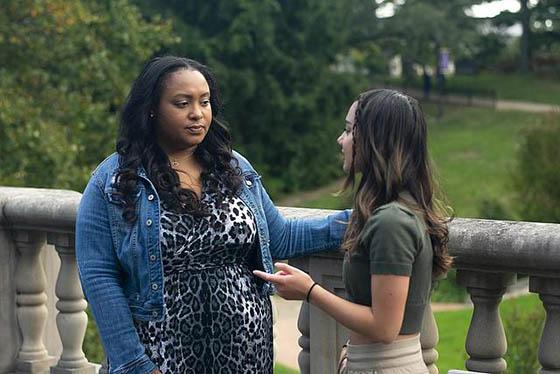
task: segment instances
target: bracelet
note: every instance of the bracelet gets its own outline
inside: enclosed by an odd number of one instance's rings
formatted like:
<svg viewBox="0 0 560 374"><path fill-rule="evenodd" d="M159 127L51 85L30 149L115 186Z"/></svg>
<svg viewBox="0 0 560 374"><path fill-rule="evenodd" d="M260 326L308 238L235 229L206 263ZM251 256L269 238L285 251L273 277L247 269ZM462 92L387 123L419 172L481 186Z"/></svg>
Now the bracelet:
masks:
<svg viewBox="0 0 560 374"><path fill-rule="evenodd" d="M306 296L306 300L309 304L310 300L310 296L313 289L316 285L318 285L317 281L316 283L315 281L308 291Z"/></svg>

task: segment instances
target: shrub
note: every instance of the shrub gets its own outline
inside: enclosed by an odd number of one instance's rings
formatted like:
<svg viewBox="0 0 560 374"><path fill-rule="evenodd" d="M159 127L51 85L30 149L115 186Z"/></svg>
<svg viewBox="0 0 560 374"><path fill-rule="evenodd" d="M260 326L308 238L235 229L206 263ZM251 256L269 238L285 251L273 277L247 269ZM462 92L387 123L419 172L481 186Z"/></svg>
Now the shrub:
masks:
<svg viewBox="0 0 560 374"><path fill-rule="evenodd" d="M456 279L456 269L453 268L448 271L447 276L445 279L440 280L433 291L431 301L434 302L461 303L467 301L467 293L465 288L457 284Z"/></svg>
<svg viewBox="0 0 560 374"><path fill-rule="evenodd" d="M560 114L554 113L546 117L543 122L523 130L524 137L517 155L517 168L514 174L514 184L517 196L517 203L522 219L531 221L552 222L560 222L560 173L558 169L560 162L560 152L558 152L558 139L560 139Z"/></svg>
<svg viewBox="0 0 560 374"><path fill-rule="evenodd" d="M86 311L88 315L88 323L84 339L83 350L89 362L100 364L104 358L104 352L93 316L89 307Z"/></svg>
<svg viewBox="0 0 560 374"><path fill-rule="evenodd" d="M540 366L537 359L537 353L544 320L544 310L540 308L527 312L522 312L520 306L516 305L511 311L503 316L503 321L508 343L508 350L506 354L505 359L508 365L507 373L536 373Z"/></svg>
<svg viewBox="0 0 560 374"><path fill-rule="evenodd" d="M481 218L497 220L511 220L512 216L505 204L498 200L494 200L489 198L486 198L481 201L479 208L479 217Z"/></svg>

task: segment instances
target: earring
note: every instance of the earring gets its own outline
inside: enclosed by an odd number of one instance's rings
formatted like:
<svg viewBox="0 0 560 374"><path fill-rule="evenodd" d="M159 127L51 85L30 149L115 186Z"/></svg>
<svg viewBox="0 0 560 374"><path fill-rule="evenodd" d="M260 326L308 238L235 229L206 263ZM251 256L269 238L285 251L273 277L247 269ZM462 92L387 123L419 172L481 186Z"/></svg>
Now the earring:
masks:
<svg viewBox="0 0 560 374"><path fill-rule="evenodd" d="M149 117L153 119L154 117L155 119L155 115L152 111L149 115Z"/></svg>

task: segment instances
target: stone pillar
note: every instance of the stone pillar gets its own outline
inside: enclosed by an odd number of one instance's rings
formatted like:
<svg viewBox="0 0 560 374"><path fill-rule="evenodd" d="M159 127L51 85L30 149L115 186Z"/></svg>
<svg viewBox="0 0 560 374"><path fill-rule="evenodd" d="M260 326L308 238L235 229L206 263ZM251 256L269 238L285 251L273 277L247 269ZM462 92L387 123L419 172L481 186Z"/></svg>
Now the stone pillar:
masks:
<svg viewBox="0 0 560 374"><path fill-rule="evenodd" d="M556 374L560 373L560 279L556 278L552 278L530 277L530 291L538 293L541 300L546 311L546 318L539 346L538 358L542 367L539 372L541 374Z"/></svg>
<svg viewBox="0 0 560 374"><path fill-rule="evenodd" d="M430 374L438 374L439 371L436 365L438 357L438 353L435 348L439 340L438 328L436 323L430 303L428 303L425 310L420 339L422 350L422 355L425 363L428 368Z"/></svg>
<svg viewBox="0 0 560 374"><path fill-rule="evenodd" d="M298 358L301 374L335 374L342 345L348 341L348 330L320 309L303 302L299 316L298 327L302 335L299 340L299 344L302 349ZM309 272L310 276L325 289L341 297L345 298L344 284L342 280L342 258L340 253L327 253L319 255L315 255L310 257L290 260L290 264Z"/></svg>
<svg viewBox="0 0 560 374"><path fill-rule="evenodd" d="M55 361L54 357L48 355L46 348L43 343L44 333L48 315L48 311L45 304L47 297L45 292L46 282L46 277L40 258L40 254L45 242L45 233L28 230L14 230L14 241L20 254L15 273L17 294L16 298L18 323L22 337L22 344L19 350L16 363L18 373L41 373L48 369Z"/></svg>
<svg viewBox="0 0 560 374"><path fill-rule="evenodd" d="M78 275L74 244L74 234L49 234L49 243L54 245L61 261L61 266L56 284L56 293L58 300L56 307L58 312L56 321L63 348L61 356L56 366L51 369L51 374L95 374L95 367L88 362L82 349L88 318L85 312L87 305L81 287Z"/></svg>
<svg viewBox="0 0 560 374"><path fill-rule="evenodd" d="M422 355L425 363L429 370L430 374L438 374L439 372L436 363L439 356L438 352L435 348L439 340L439 336L438 329L431 306L431 295L425 310L424 314L420 338L422 350ZM437 286L439 282L447 276L446 274L432 280L432 292Z"/></svg>
<svg viewBox="0 0 560 374"><path fill-rule="evenodd" d="M301 332L301 336L298 340L298 345L300 346L301 350L298 356L298 363L301 374L310 374L310 337L309 314L309 305L307 302L303 301L301 305L297 326L299 331Z"/></svg>
<svg viewBox="0 0 560 374"><path fill-rule="evenodd" d="M491 273L459 269L457 273L457 282L466 287L474 306L473 313L465 345L469 358L466 362L466 368L473 371L489 373L500 373L505 372L507 365L503 358L507 349L507 343L505 334L498 310L499 304L507 286L515 282L517 275L509 273Z"/></svg>

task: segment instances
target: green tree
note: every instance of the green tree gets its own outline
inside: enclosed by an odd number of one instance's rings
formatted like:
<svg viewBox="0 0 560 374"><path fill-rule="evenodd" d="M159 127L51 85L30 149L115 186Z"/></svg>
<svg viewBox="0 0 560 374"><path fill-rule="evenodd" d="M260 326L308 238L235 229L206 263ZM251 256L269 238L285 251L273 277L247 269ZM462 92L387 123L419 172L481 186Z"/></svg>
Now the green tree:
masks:
<svg viewBox="0 0 560 374"><path fill-rule="evenodd" d="M383 4L392 3L395 9L394 15L383 20L379 37L383 40L382 46L402 55L403 63L403 73L406 79L412 78L412 65L416 63L422 66L431 65L436 66L436 75L439 75L438 56L442 48L447 48L454 56L459 57L470 51L477 34L476 27L476 20L466 15L466 9L481 1L473 0L409 0L405 1L393 0L386 0Z"/></svg>
<svg viewBox="0 0 560 374"><path fill-rule="evenodd" d="M374 8L371 2L324 0L289 1L285 0L230 0L196 1L168 0L164 1L136 0L146 17L156 14L173 20L175 31L183 41L168 51L200 60L213 68L222 87L225 105L225 117L230 123L236 148L246 154L265 178L270 193L288 192L323 184L339 174L340 164L335 139L341 130L346 109L360 89L366 87L368 83L333 69L340 55L348 52L358 34L354 25L358 17L364 17L363 9L371 9L370 16L373 21Z"/></svg>
<svg viewBox="0 0 560 374"><path fill-rule="evenodd" d="M517 12L504 11L491 19L495 25L502 26L511 26L519 23L522 27L522 34L519 46L519 67L522 72L528 72L531 68L531 60L535 53L548 53L553 52L560 55L560 3L556 0L519 0L520 8Z"/></svg>
<svg viewBox="0 0 560 374"><path fill-rule="evenodd" d="M126 0L75 1L53 0L36 1L30 0L7 0L0 3L0 184L20 186L34 186L82 189L93 168L102 158L113 150L117 128L117 112L135 75L147 58L178 39L172 35L170 23L155 19L146 23L140 12Z"/></svg>
<svg viewBox="0 0 560 374"><path fill-rule="evenodd" d="M560 114L550 114L543 123L538 123L525 130L524 138L517 155L517 168L514 174L514 183L516 190L521 219L531 221L560 223L560 174L557 169L560 164L560 156L557 141L560 137Z"/></svg>

